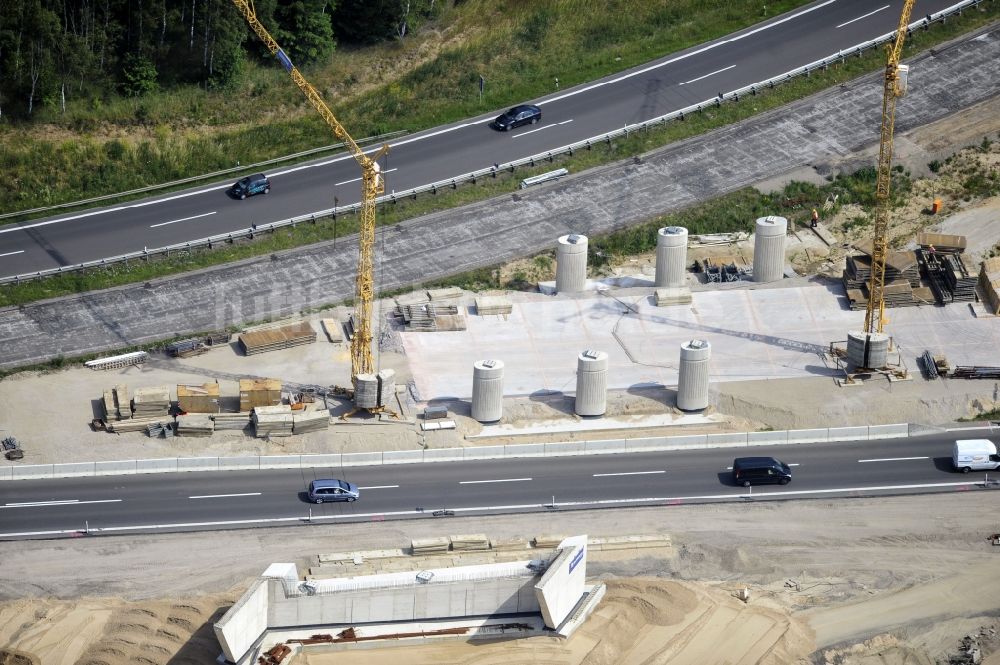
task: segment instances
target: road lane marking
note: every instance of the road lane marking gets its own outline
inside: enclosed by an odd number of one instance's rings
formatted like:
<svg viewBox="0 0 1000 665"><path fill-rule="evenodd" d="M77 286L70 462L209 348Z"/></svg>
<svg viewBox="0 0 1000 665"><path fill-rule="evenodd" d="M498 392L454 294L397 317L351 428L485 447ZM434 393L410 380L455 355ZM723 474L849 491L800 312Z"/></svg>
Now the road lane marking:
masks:
<svg viewBox="0 0 1000 665"><path fill-rule="evenodd" d="M554 125L548 125L535 129L523 132L513 136L513 138L516 138L528 135L546 129L550 128Z"/></svg>
<svg viewBox="0 0 1000 665"><path fill-rule="evenodd" d="M384 485L380 486L364 486L357 488L360 490L389 489L390 488L399 488L399 485Z"/></svg>
<svg viewBox="0 0 1000 665"><path fill-rule="evenodd" d="M464 481L460 481L459 484L476 484L493 483L516 482L530 481L534 479L531 478L514 478L510 479L500 479L486 480Z"/></svg>
<svg viewBox="0 0 1000 665"><path fill-rule="evenodd" d="M607 473L593 474L593 477L627 476L639 475L660 474L665 473L665 470L655 470L653 471L622 472L618 473Z"/></svg>
<svg viewBox="0 0 1000 665"><path fill-rule="evenodd" d="M834 27L837 29L841 28L845 26L864 19L886 9L890 7L890 5L886 5L868 13Z"/></svg>
<svg viewBox="0 0 1000 665"><path fill-rule="evenodd" d="M0 257L12 256L17 254L24 253L24 250L18 250L16 251L10 252L2 254L0 254Z"/></svg>
<svg viewBox="0 0 1000 665"><path fill-rule="evenodd" d="M863 459L859 459L858 463L880 462L895 461L923 460L930 459L926 456L918 456L916 457L885 458Z"/></svg>
<svg viewBox="0 0 1000 665"><path fill-rule="evenodd" d="M738 492L734 491L726 494L671 497L655 497L550 503L519 504L460 508L447 508L454 513L485 512L499 512L521 510L550 510L554 508L575 508L623 506L645 503L662 503L697 500L734 500L751 497L745 491ZM233 526L290 523L301 523L311 518L304 516L205 522L135 525L111 527L91 527L90 534L132 531ZM974 482L935 483L879 486L771 492L753 492L752 497L758 499L770 497L785 499L793 496L826 495L837 493L945 488L967 488L983 484ZM387 517L414 517L425 516L429 513L425 510L411 510L364 513L348 513L329 515L313 515L310 521L331 520L383 519ZM44 531L0 533L0 538L64 535L79 535L83 531L79 529L65 529Z"/></svg>
<svg viewBox="0 0 1000 665"><path fill-rule="evenodd" d="M208 495L197 495L187 497L190 499L199 499L222 498L236 497L253 496L260 496L261 494L259 491L254 493L238 493L230 494Z"/></svg>
<svg viewBox="0 0 1000 665"><path fill-rule="evenodd" d="M735 68L735 64L715 71L693 79L681 83L678 85L684 85L696 82L714 75L731 69Z"/></svg>
<svg viewBox="0 0 1000 665"><path fill-rule="evenodd" d="M790 463L786 465L790 467L795 467L800 466L800 463ZM729 466L725 468L727 469L725 470L733 470L733 466Z"/></svg>
<svg viewBox="0 0 1000 665"><path fill-rule="evenodd" d="M556 123L558 125L562 125L567 124L573 122L573 119L569 119L564 121Z"/></svg>
<svg viewBox="0 0 1000 665"><path fill-rule="evenodd" d="M216 210L211 212L205 213L193 216L170 221L167 222L150 225L150 228L155 228L168 225L200 218L216 214Z"/></svg>
<svg viewBox="0 0 1000 665"><path fill-rule="evenodd" d="M14 508L37 507L68 505L79 505L105 503L117 502L121 502L123 499L95 500L82 501L75 499L70 500L57 500L41 502L32 502L10 503L0 506L0 508Z"/></svg>
<svg viewBox="0 0 1000 665"><path fill-rule="evenodd" d="M360 177L345 181L334 183L334 186L338 186L360 181L363 179ZM380 171L379 173L384 175L385 174L393 172L398 170L398 168L389 169L384 171Z"/></svg>

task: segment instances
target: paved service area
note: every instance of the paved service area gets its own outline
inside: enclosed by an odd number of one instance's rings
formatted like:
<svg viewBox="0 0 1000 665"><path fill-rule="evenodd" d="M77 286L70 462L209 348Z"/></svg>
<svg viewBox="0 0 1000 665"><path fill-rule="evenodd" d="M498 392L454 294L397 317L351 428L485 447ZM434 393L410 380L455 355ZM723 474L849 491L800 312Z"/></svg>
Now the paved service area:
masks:
<svg viewBox="0 0 1000 665"><path fill-rule="evenodd" d="M808 165L827 173L842 158L877 141L882 94L880 71L738 124L671 145L626 162L568 177L557 183L408 221L384 232L379 239L379 288L389 290L551 249L557 237L570 232L600 235ZM0 311L0 369L39 362L55 357L97 352L269 318L277 318L353 297L357 253L355 237L342 239L181 276ZM908 61L920 75L898 105L898 134L994 97L1000 87L1000 28L994 27Z"/></svg>
<svg viewBox="0 0 1000 665"><path fill-rule="evenodd" d="M446 397L470 398L473 362L490 357L504 361L504 394L526 395L541 391L576 392L576 355L589 348L609 353L608 388L623 389L655 385L676 386L681 342L703 338L712 344L710 379L714 382L843 375L823 356L831 341L845 341L849 330L861 330L865 312L848 310L840 285L814 285L779 288L749 288L693 292L693 304L661 308L652 305L650 295L532 296L516 303L509 318L469 316L467 331L401 334L420 399L428 400ZM1000 342L1000 328L995 317L977 318L966 302L943 307L932 306L891 309L886 331L896 339L908 368L919 375L916 357L928 349L947 356L952 365L994 365Z"/></svg>

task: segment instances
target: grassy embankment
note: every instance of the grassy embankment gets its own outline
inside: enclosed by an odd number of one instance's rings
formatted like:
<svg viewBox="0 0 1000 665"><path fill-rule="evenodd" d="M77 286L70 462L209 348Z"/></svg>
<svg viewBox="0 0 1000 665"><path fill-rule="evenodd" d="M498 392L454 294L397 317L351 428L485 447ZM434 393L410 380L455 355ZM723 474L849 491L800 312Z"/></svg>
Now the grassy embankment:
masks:
<svg viewBox="0 0 1000 665"><path fill-rule="evenodd" d="M373 113L370 109L385 108L390 118L413 118L424 126L474 113L478 103L454 94L448 107L448 95L439 91L453 91L457 68L443 65L448 62L480 62L489 46L504 35L510 41L541 19L532 13L519 21L509 18L497 19L486 33L453 50L443 49L436 57L389 84L376 87L351 108L339 110L345 119L354 117L359 127L372 131L363 119ZM336 225L326 222L289 229L260 237L252 242L93 271L0 288L0 305L20 304L44 298L134 282L263 254L337 237L356 231L356 218L340 218ZM821 72L733 104L728 104L659 129L555 160L574 172L642 153L680 139L738 121L880 68L885 58L881 51L873 51ZM775 211L774 202L754 192L746 191L670 216L672 223L686 226L694 233L746 229L759 210ZM476 185L381 208L379 224L388 224L514 190L522 177L554 168L547 165L481 181ZM993 21L1000 15L1000 8L992 3L981 11L966 12L963 16L914 35L907 41L907 56ZM605 72L649 58L653 36L644 36L650 20L635 26L636 47L604 48ZM580 77L570 77L550 65L516 80L535 80L537 88L517 87L507 101L539 95L552 71L559 71L563 85L589 79L599 74L597 55L580 66ZM668 52L716 34L709 29L726 17L724 33L730 31L738 21L723 10L698 18L700 29L692 27L679 30L670 46L655 51ZM805 191L785 194L806 210L826 198L819 188L809 193L806 185L793 185ZM429 95L418 116L406 115L407 100L421 99L425 91ZM479 271L473 275L448 279L455 284L466 278L475 284L494 271ZM755 3L733 3L742 9L745 23L752 22ZM623 239L641 237L638 230L612 236L625 247L637 243ZM552 22L544 33L546 43L555 31L572 31L560 22ZM596 39L591 31L580 31L585 19L575 16L576 35ZM486 15L495 12L484 4L466 3L463 7L478 5ZM316 121L306 115L299 120L300 129ZM663 225L665 218L656 218L644 226ZM606 256L620 251L608 245ZM596 246L611 239L593 239ZM456 29L467 16L455 20ZM526 68L530 60L516 61ZM559 3L561 9L576 3ZM611 57L611 52L629 54ZM794 211L784 210L795 220Z"/></svg>

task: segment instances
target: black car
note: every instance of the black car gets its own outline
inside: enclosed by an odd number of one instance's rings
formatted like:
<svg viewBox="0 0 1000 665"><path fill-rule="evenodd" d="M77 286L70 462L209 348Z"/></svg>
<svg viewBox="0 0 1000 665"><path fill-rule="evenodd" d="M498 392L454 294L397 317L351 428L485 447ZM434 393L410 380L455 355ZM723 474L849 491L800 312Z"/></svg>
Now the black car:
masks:
<svg viewBox="0 0 1000 665"><path fill-rule="evenodd" d="M734 459L733 468L733 480L735 484L748 487L754 484L774 483L784 485L791 481L791 470L788 465L772 457L743 457Z"/></svg>
<svg viewBox="0 0 1000 665"><path fill-rule="evenodd" d="M508 131L516 127L528 124L534 124L540 121L542 116L541 110L538 106L532 105L520 105L510 109L496 118L491 124L491 126L501 131Z"/></svg>
<svg viewBox="0 0 1000 665"><path fill-rule="evenodd" d="M270 190L270 184L269 180L265 174L260 173L245 177L236 182L230 190L233 196L242 200L249 196L261 193L268 194Z"/></svg>

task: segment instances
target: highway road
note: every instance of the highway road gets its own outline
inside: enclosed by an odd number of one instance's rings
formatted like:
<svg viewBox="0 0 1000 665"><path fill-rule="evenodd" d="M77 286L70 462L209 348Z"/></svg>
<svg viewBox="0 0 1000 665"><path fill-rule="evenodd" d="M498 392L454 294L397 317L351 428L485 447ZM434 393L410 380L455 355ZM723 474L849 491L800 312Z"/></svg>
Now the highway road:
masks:
<svg viewBox="0 0 1000 665"><path fill-rule="evenodd" d="M542 123L499 134L487 126L494 113L426 131L395 142L382 167L387 179L387 191L401 191L540 152L658 116L754 82L763 80L895 29L903 0L873 3L862 0L823 0L731 35L599 81L558 92L534 101L543 107ZM273 184L271 194L238 201L225 193L231 181L124 204L0 227L0 275L5 276L83 262L233 231L333 207L335 196L343 206L359 200L360 174L350 155L338 155L326 160L268 172ZM913 14L914 18L952 6L953 0L917 0Z"/></svg>
<svg viewBox="0 0 1000 665"><path fill-rule="evenodd" d="M446 519L450 515L491 515L507 513L724 502L823 498L837 500L860 496L957 491L984 491L984 472L958 474L951 469L950 450L956 435L940 434L906 439L748 448L726 448L670 452L361 467L243 472L162 474L0 482L0 539L76 537L89 528L91 535L224 529L303 524L309 515L314 523L382 521L404 519ZM730 472L734 456L772 455L792 466L793 481L786 486L764 485L748 489L733 485ZM361 486L361 498L354 503L310 504L304 494L310 479L339 476ZM964 438L976 438L984 435L969 431Z"/></svg>

